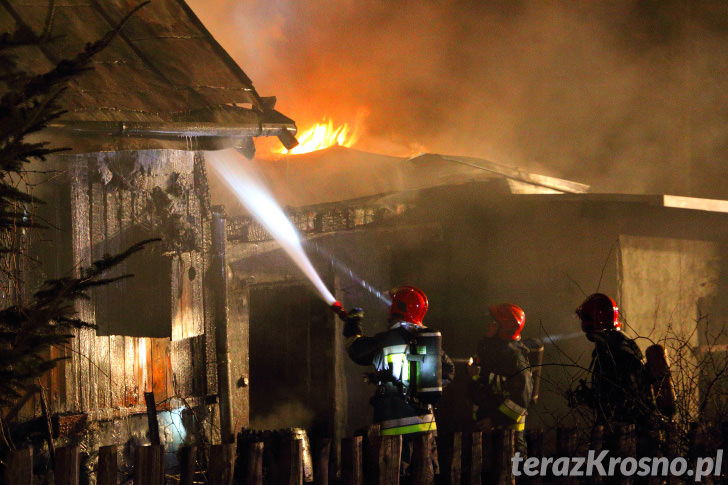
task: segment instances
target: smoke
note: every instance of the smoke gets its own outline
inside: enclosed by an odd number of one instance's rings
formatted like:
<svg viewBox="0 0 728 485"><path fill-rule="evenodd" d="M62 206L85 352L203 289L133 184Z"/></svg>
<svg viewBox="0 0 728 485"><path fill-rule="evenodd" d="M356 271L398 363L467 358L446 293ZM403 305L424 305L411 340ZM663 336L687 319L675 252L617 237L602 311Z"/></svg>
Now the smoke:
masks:
<svg viewBox="0 0 728 485"><path fill-rule="evenodd" d="M205 158L218 173L249 211L266 229L276 240L302 272L311 282L319 294L326 303L331 305L336 301L334 297L326 287L302 248L299 236L289 219L268 191L255 171L255 166L237 152L229 149L224 151L214 152L206 152Z"/></svg>
<svg viewBox="0 0 728 485"><path fill-rule="evenodd" d="M251 429L264 430L273 430L294 427L298 427L306 429L310 428L315 415L312 410L300 403L294 402L286 402L274 407L269 413L262 416L252 416L249 426Z"/></svg>
<svg viewBox="0 0 728 485"><path fill-rule="evenodd" d="M262 95L277 95L279 110L293 118L301 128L327 117L351 124L362 109L370 112L358 149L398 155L415 149L485 158L589 184L598 192L652 192L725 198L727 137L724 129L728 94L722 85L727 73L725 45L728 40L728 3L715 1L698 2L631 0L608 2L537 1L373 2L346 0L311 2L250 0L245 2L193 0L189 2L216 38L246 71Z"/></svg>
<svg viewBox="0 0 728 485"><path fill-rule="evenodd" d="M542 336L542 340L544 344L548 344L557 342L565 340L569 340L577 338L584 338L584 332L572 332L574 333L551 335L543 337Z"/></svg>

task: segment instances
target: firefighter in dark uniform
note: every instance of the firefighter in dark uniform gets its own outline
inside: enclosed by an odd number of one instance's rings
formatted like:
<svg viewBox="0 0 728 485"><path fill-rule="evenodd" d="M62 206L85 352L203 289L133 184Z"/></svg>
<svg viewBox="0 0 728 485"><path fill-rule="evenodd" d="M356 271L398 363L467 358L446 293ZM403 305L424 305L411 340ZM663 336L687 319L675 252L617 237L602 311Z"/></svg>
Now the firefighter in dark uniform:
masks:
<svg viewBox="0 0 728 485"><path fill-rule="evenodd" d="M654 405L651 399L642 352L634 340L629 338L622 333L622 326L619 320L619 310L617 304L607 294L595 293L586 298L576 311L587 338L595 344L590 365L591 379L589 385L583 380L577 389L570 394L571 404L585 404L594 410L598 424L603 424L610 432L616 424L634 424L639 428L648 423L654 411Z"/></svg>
<svg viewBox="0 0 728 485"><path fill-rule="evenodd" d="M489 431L493 429L512 429L516 431L516 449L525 453L525 440L523 436L528 405L531 401L533 389L533 379L528 358L528 348L520 342L520 334L525 323L525 312L515 304L505 303L490 307L489 317L484 336L478 345L476 357L467 368L472 381L470 385L470 396L473 406L474 428L479 431Z"/></svg>
<svg viewBox="0 0 728 485"><path fill-rule="evenodd" d="M390 310L389 329L372 337L364 336L361 325L363 314L360 309L353 309L345 320L344 333L348 353L353 361L360 365L374 365L375 373L369 375L369 381L377 385L375 394L370 401L374 409L374 423L380 425L381 435L402 435L403 440L401 474L408 475L412 451L412 438L419 433L437 431L433 407L443 388L454 378L454 365L447 355L439 348L439 332L432 331L423 325L422 320L428 308L427 296L420 289L410 286L404 286L390 291L392 301ZM411 374L414 370L411 354L422 354L425 348L412 349L414 341L429 336L437 336L437 355L430 356L430 362L435 362L434 371L441 377L440 382L428 382L425 388L417 384ZM438 473L436 451L433 455L433 470Z"/></svg>

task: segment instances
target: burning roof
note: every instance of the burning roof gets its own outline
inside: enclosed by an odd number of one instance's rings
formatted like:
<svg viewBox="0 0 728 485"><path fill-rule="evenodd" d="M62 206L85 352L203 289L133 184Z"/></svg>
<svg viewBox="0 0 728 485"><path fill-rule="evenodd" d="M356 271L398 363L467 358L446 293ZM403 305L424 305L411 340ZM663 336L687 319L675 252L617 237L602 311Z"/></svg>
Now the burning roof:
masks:
<svg viewBox="0 0 728 485"><path fill-rule="evenodd" d="M199 137L205 148L218 148L221 142L241 147L252 156L252 136L279 136L284 144L294 146L295 122L273 109L276 99L260 97L247 76L214 39L182 0L156 0L141 8L131 16L108 46L94 58L94 68L72 80L61 101L62 106L67 112L53 127L78 134L91 135L97 146L99 135L135 138L135 147L164 146L159 140L188 144L190 137ZM4 2L0 7L0 27L7 33L22 27L50 40L39 45L24 48L17 57L21 67L33 73L44 73L60 61L81 52L86 44L100 39L108 32L114 30L139 2L132 3L122 0L110 0L103 2L49 2L45 0L31 0L23 2Z"/></svg>
<svg viewBox="0 0 728 485"><path fill-rule="evenodd" d="M511 193L585 193L590 189L587 185L547 176L534 174L515 168L481 159L434 154L424 154L409 158L381 155L338 146L334 146L327 149L299 155L290 155L274 160L258 160L260 171L278 202L285 206L302 207L390 194L412 192L432 187L493 179L506 179ZM211 177L213 198L221 193L216 188L220 183ZM237 204L232 200L225 199L217 201L231 208Z"/></svg>

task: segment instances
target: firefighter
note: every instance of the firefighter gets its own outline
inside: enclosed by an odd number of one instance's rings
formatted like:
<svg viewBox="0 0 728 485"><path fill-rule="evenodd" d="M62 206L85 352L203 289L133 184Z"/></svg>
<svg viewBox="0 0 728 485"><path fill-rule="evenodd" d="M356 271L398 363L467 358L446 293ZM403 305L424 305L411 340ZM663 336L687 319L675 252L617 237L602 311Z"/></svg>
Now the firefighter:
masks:
<svg viewBox="0 0 728 485"><path fill-rule="evenodd" d="M441 349L439 333L425 327L422 320L428 308L428 299L423 291L413 286L404 286L390 291L391 300L389 329L372 337L363 336L362 327L363 313L361 309L353 309L345 319L344 333L348 353L352 360L360 365L374 365L375 372L368 375L368 381L376 385L376 391L370 402L374 410L374 423L380 425L381 435L402 435L403 442L401 468L401 475L409 475L414 437L419 433L437 431L433 407L442 390L454 378L454 364ZM418 361L410 357L412 353L422 354L426 346L425 357L422 361L422 366L431 365L430 381L424 382L424 376L413 377L419 373L413 363ZM433 449L433 471L438 472L437 454ZM423 379L418 385L417 379Z"/></svg>
<svg viewBox="0 0 728 485"><path fill-rule="evenodd" d="M504 303L490 307L484 336L478 344L476 356L468 366L468 372L472 380L470 384L470 398L473 404L474 428L479 431L489 431L493 429L512 429L516 431L516 449L525 453L524 429L528 405L531 401L533 389L533 379L528 358L528 348L520 342L520 335L525 322L525 312L514 304Z"/></svg>
<svg viewBox="0 0 728 485"><path fill-rule="evenodd" d="M612 431L615 424L634 424L640 428L649 421L654 408L651 402L642 353L635 341L622 334L622 326L619 320L619 308L613 299L603 293L596 293L587 297L576 310L587 339L595 343L590 366L591 382L582 381L577 389L570 393L570 404L585 404L595 411L598 424L602 424Z"/></svg>

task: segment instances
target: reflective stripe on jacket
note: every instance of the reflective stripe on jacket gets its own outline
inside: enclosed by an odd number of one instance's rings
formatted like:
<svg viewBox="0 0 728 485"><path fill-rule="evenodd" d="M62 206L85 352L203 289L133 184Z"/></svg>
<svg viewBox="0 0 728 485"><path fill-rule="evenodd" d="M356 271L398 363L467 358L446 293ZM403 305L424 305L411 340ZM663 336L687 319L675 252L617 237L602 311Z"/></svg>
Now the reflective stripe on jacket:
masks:
<svg viewBox="0 0 728 485"><path fill-rule="evenodd" d="M382 427L382 435L402 435L436 430L435 419L430 406L414 405L406 400L401 386L409 386L410 362L407 357L410 338L405 331L411 323L396 321L387 331L379 333L372 337L356 335L346 341L347 350L351 360L360 365L372 365L379 375L376 391L370 402L374 410L374 422ZM451 361L443 351L441 355L443 379L443 384L450 383L454 374L454 367ZM391 373L392 382L388 380L386 375ZM418 353L425 352L418 347ZM428 327L418 327L419 331Z"/></svg>
<svg viewBox="0 0 728 485"><path fill-rule="evenodd" d="M479 344L477 352L481 369L480 375L475 381L470 383L470 396L473 403L474 418L475 422L488 417L496 428L523 430L525 426L526 408L531 399L533 382L525 347L519 342L485 337Z"/></svg>
<svg viewBox="0 0 728 485"><path fill-rule="evenodd" d="M436 422L433 414L428 414L424 415L408 417L404 418L392 419L380 422L381 432L382 435L399 435L422 432L436 431Z"/></svg>

